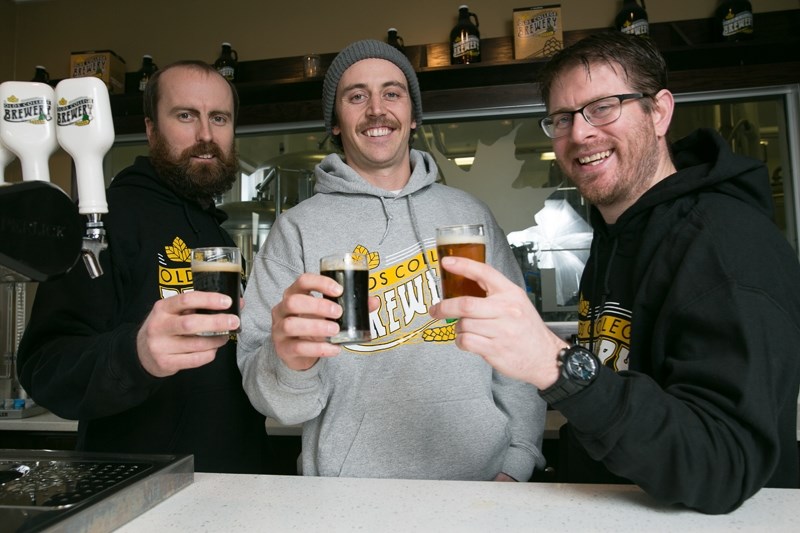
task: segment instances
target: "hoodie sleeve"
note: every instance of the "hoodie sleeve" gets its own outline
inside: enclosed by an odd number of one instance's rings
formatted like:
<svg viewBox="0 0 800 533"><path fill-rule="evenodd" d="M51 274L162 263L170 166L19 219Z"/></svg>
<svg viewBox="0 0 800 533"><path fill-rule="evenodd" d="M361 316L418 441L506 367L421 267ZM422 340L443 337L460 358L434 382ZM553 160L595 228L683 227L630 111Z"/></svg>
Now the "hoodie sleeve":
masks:
<svg viewBox="0 0 800 533"><path fill-rule="evenodd" d="M542 442L546 416L546 404L541 398L533 385L506 377L493 369L492 388L495 404L508 417L511 434L511 442L503 466L503 472L519 481L527 481L531 476L535 468L545 468L545 459L542 452ZM493 218L485 223L489 229L488 242L493 243L487 261L511 280L524 288L524 283L520 269L515 259L504 233Z"/></svg>
<svg viewBox="0 0 800 533"><path fill-rule="evenodd" d="M286 425L303 423L316 417L325 405L325 397L322 379L325 360L321 359L311 368L305 371L290 370L277 355L271 335L272 320L271 309L281 301L284 292L304 271L301 253L297 245L301 240L286 216L281 216L271 230L265 246L255 259L244 297L246 303L241 314L241 332L238 337L237 360L243 379L244 388L253 406L262 413Z"/></svg>
<svg viewBox="0 0 800 533"><path fill-rule="evenodd" d="M136 337L139 324L111 324L120 298L120 278L110 262L110 249L99 256L105 275L91 280L80 261L65 277L39 285L31 316L19 348L18 359L19 379L26 391L38 404L66 419L91 419L115 414L142 403L159 384L160 380L148 374L139 362L136 350Z"/></svg>
<svg viewBox="0 0 800 533"><path fill-rule="evenodd" d="M665 242L638 294L642 302L635 306L630 371L616 373L604 367L592 386L554 406L566 416L575 434L592 459L603 462L610 471L631 480L662 503L679 503L709 514L732 512L763 486L797 486L796 407L800 362L796 352L800 341L800 270L793 252L767 218L749 216L747 209L727 207L725 211L684 218L692 223L679 226Z"/></svg>

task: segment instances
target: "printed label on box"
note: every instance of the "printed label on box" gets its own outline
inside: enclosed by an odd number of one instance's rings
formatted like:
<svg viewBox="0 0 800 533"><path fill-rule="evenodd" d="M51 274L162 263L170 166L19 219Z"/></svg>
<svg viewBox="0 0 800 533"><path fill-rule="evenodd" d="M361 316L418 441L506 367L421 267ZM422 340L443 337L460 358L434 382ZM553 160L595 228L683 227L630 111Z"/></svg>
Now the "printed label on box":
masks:
<svg viewBox="0 0 800 533"><path fill-rule="evenodd" d="M561 8L559 4L520 8L513 9L514 47L514 59L537 58L545 58L553 55L563 48L563 32L561 16Z"/></svg>

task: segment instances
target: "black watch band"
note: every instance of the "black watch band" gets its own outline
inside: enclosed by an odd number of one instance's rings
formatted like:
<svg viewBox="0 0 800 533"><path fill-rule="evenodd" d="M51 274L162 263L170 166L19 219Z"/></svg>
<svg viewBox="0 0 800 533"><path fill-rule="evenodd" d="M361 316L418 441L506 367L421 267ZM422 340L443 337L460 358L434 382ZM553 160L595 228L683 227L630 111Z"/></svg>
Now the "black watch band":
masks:
<svg viewBox="0 0 800 533"><path fill-rule="evenodd" d="M590 350L578 345L574 345L561 350L558 355L558 361L560 372L558 379L554 384L546 389L539 391L539 395L549 404L553 404L571 396L583 390L593 382L599 371L600 364L598 359Z"/></svg>

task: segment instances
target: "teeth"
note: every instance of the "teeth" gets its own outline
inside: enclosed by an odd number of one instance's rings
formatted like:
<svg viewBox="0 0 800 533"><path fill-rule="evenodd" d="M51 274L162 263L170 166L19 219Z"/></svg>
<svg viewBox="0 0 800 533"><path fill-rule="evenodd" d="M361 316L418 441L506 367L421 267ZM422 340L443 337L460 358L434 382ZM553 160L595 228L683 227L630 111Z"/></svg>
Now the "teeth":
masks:
<svg viewBox="0 0 800 533"><path fill-rule="evenodd" d="M578 159L581 164L588 164L592 163L597 164L602 160L610 156L611 152L610 150L606 150L608 151L599 152L590 156L578 158Z"/></svg>
<svg viewBox="0 0 800 533"><path fill-rule="evenodd" d="M391 132L390 128L381 127L379 128L369 129L365 131L365 135L369 137L379 137L389 135Z"/></svg>
<svg viewBox="0 0 800 533"><path fill-rule="evenodd" d="M200 154L202 155L197 155L196 157L204 159L211 159L214 157L210 154Z"/></svg>

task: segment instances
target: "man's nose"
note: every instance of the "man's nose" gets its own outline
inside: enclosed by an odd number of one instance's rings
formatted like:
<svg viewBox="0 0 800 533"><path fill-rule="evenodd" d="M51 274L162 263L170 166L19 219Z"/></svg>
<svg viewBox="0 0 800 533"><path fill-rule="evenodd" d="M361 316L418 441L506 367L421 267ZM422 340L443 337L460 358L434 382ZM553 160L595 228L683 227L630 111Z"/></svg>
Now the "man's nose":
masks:
<svg viewBox="0 0 800 533"><path fill-rule="evenodd" d="M576 112L573 116L572 124L569 135L574 140L578 141L595 134L597 128L589 123L581 112Z"/></svg>
<svg viewBox="0 0 800 533"><path fill-rule="evenodd" d="M368 108L369 112L373 115L381 115L385 114L385 109L383 99L379 97L373 97L369 99L369 104Z"/></svg>
<svg viewBox="0 0 800 533"><path fill-rule="evenodd" d="M200 120L197 127L196 134L196 138L198 141L209 142L212 140L212 131L210 122L206 120Z"/></svg>

